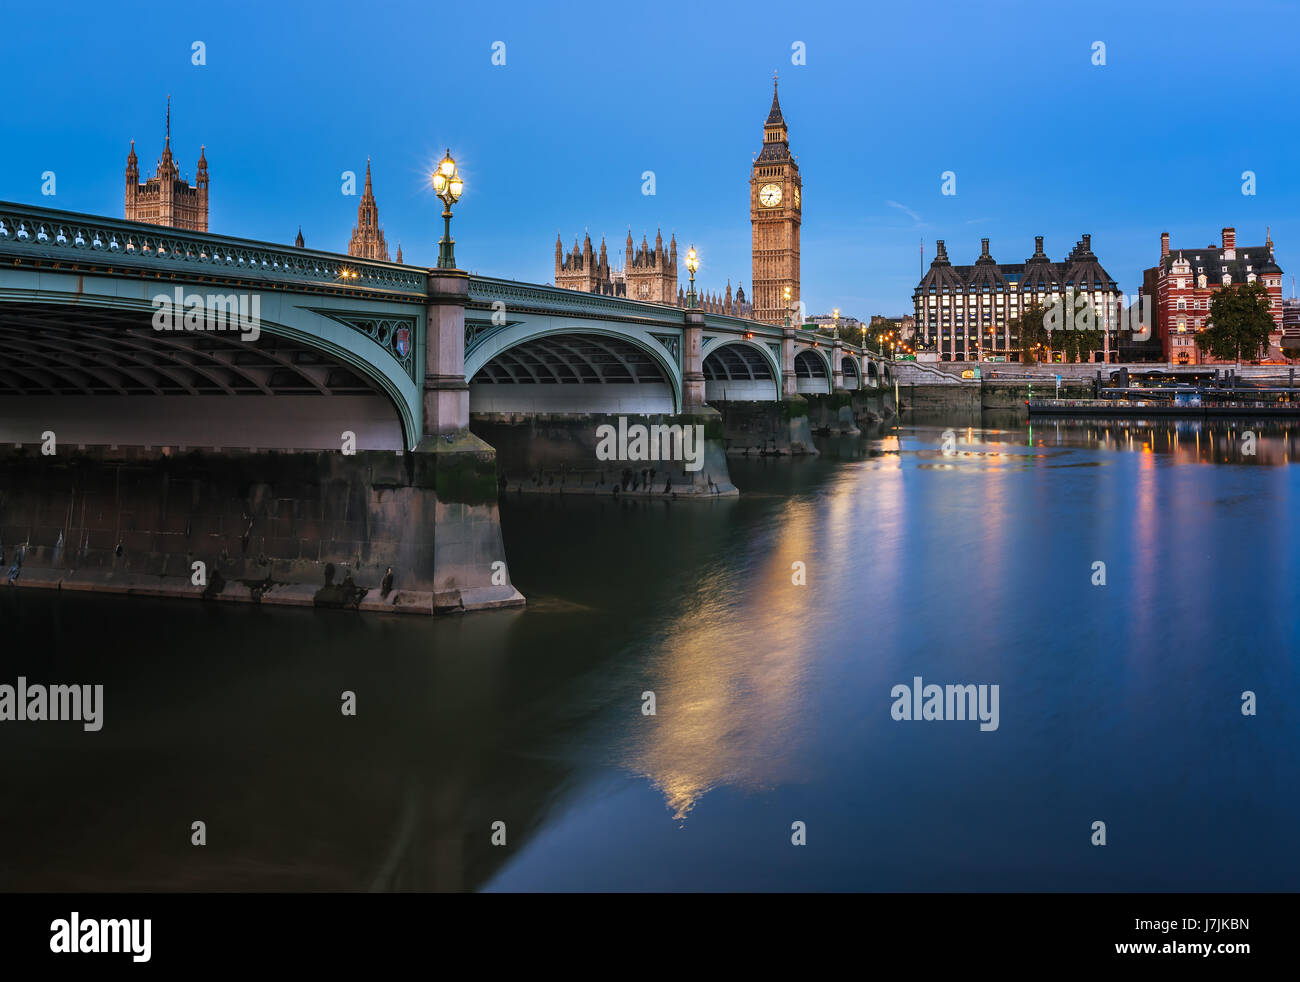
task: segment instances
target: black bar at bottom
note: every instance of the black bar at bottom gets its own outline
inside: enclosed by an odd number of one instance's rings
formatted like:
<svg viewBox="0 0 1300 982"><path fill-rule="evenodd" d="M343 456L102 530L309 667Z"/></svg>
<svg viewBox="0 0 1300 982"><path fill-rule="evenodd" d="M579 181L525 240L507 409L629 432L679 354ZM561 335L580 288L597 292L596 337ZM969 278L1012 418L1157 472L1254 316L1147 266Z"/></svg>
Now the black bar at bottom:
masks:
<svg viewBox="0 0 1300 982"><path fill-rule="evenodd" d="M621 945L633 964L679 964L688 943L738 962L778 955L821 957L843 950L859 958L899 958L927 971L946 965L975 968L1063 965L1167 966L1182 971L1198 964L1229 972L1243 966L1278 962L1294 955L1293 894L839 894L535 895L177 894L0 894L0 957L8 970L22 966L73 971L171 972L190 969L291 967L298 973L318 968L335 976L343 968L380 968L410 963L439 967L448 954L490 971L515 958L539 967L574 962ZM115 945L126 951L86 951Z"/></svg>

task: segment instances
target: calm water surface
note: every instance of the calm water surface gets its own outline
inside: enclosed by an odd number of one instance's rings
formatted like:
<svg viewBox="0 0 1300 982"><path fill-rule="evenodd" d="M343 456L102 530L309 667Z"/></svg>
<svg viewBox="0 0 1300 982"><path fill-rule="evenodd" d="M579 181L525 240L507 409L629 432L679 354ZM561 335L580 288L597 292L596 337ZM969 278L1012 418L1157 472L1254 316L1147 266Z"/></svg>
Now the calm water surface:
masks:
<svg viewBox="0 0 1300 982"><path fill-rule="evenodd" d="M1240 426L991 423L985 420L914 422L861 439L826 444L819 460L735 460L731 474L743 497L704 503L512 497L501 508L513 579L529 599L527 610L434 620L0 590L0 679L105 684L103 732L57 722L0 725L0 888L17 890L1294 890L1300 887L1300 671L1297 666L1299 434L1258 425L1256 455L1242 455ZM920 675L927 682L999 685L1000 727L986 733L974 722L892 720L890 688ZM207 822L208 846L190 846L192 821ZM1242 691L1257 693L1258 716L1241 715ZM356 692L358 716L340 715L343 691ZM1089 845L1095 820L1107 822L1107 846ZM807 823L807 847L790 845L794 821ZM507 845L490 845L495 821L506 823ZM1094 562L1105 562L1106 586L1092 586ZM804 563L807 585L792 585L792 563ZM642 715L645 692L654 692L657 715ZM939 451L951 426L957 453Z"/></svg>

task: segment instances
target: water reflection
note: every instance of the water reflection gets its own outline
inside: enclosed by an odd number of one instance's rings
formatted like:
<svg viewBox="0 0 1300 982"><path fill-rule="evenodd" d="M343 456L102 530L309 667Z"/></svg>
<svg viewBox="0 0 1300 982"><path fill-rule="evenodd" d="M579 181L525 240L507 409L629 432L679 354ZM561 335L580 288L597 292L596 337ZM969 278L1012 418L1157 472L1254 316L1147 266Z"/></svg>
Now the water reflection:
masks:
<svg viewBox="0 0 1300 982"><path fill-rule="evenodd" d="M509 496L500 506L513 577L530 600L524 611L431 621L0 590L1 676L105 682L107 725L93 740L42 724L0 728L0 839L23 845L0 856L0 886L10 889L478 890L506 889L1293 889L1300 727L1294 714L1272 713L1243 727L1235 703L1245 687L1279 697L1300 683L1290 653L1300 641L1289 610L1295 574L1293 428L1261 422L1251 456L1240 423L1023 423L992 416L916 419L825 444L819 459L734 461L741 498L683 503ZM890 686L913 678L1002 685L1002 728L989 735L947 724L900 725L888 716ZM1078 817L1103 806L1124 829L1108 866L1076 847ZM819 849L793 850L788 825L806 817ZM189 822L207 820L211 845L190 847ZM341 691L358 693L358 717L338 715ZM1095 560L1107 562L1107 587L1090 585ZM493 823L505 822L507 845L492 845ZM941 453L946 429L958 436L955 455ZM643 715L644 693L655 693L656 715Z"/></svg>

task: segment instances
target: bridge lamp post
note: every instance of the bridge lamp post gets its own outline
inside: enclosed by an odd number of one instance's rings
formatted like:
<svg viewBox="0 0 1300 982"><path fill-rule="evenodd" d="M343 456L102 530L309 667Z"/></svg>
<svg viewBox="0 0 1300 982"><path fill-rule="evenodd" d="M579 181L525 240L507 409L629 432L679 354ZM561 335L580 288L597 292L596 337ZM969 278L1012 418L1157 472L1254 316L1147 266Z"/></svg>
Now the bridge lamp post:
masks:
<svg viewBox="0 0 1300 982"><path fill-rule="evenodd" d="M696 296L694 286L695 274L699 267L699 260L697 254L692 245L689 249L687 254L686 265L690 275L689 287L687 297L688 307L692 309L696 308Z"/></svg>
<svg viewBox="0 0 1300 982"><path fill-rule="evenodd" d="M784 325L787 329L791 327L792 303L791 305L792 291L791 287L787 285L783 289L783 297L786 313Z"/></svg>
<svg viewBox="0 0 1300 982"><path fill-rule="evenodd" d="M440 243L440 248L437 269L455 269L454 242L450 233L450 223L452 215L452 206L460 197L463 192L464 183L460 177L455 162L448 150L432 176L432 184L436 195L444 204L444 236Z"/></svg>

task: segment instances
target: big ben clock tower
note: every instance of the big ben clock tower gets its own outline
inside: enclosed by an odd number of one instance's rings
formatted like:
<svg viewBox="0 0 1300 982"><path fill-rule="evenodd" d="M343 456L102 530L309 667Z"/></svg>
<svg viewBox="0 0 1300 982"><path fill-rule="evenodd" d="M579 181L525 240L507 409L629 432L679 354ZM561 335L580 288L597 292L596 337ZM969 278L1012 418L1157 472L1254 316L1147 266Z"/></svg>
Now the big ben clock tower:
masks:
<svg viewBox="0 0 1300 982"><path fill-rule="evenodd" d="M800 265L801 181L798 166L789 150L788 131L779 105L775 74L772 106L765 124L763 146L752 167L751 190L753 316L756 320L778 325L783 323L788 311L783 295L784 287L791 287L791 305L797 304L800 297Z"/></svg>

